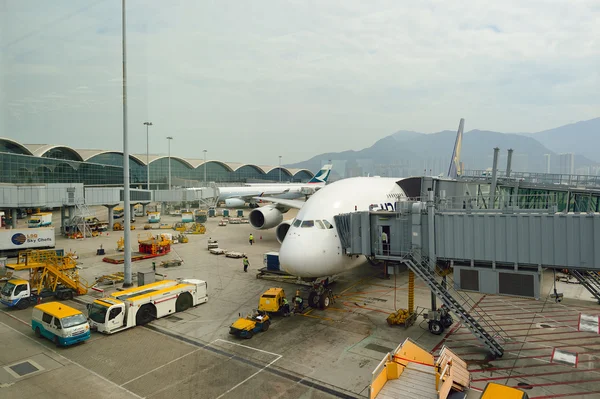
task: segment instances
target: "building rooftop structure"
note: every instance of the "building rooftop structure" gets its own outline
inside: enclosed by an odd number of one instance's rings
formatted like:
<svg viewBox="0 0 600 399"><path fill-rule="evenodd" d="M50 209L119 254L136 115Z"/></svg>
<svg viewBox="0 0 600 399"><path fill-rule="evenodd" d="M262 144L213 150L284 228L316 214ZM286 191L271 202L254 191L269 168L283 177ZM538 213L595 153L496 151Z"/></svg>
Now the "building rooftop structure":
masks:
<svg viewBox="0 0 600 399"><path fill-rule="evenodd" d="M0 183L36 183L81 182L87 185L122 185L122 175L123 155L121 151L88 149L75 149L65 145L41 144L23 144L12 139L0 137L0 163L3 167L0 176ZM315 175L307 169L301 169L214 160L192 159L170 155L171 179L186 186L196 186L202 184L206 174L206 180L211 182L240 183L251 181L279 181L280 172L282 181L306 182ZM164 155L130 154L130 177L132 186L146 187L147 166L149 167L151 188L165 188L168 180L169 157Z"/></svg>

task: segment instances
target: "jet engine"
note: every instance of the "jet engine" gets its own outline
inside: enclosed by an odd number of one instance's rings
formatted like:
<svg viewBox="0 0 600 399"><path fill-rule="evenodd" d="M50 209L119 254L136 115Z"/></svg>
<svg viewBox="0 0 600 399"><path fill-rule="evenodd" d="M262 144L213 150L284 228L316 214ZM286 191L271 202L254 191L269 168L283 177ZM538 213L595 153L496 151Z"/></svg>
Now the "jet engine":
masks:
<svg viewBox="0 0 600 399"><path fill-rule="evenodd" d="M251 225L255 228L260 230L265 229L269 229L276 226L283 221L283 217L282 212L272 205L268 205L252 210L249 215L249 221Z"/></svg>
<svg viewBox="0 0 600 399"><path fill-rule="evenodd" d="M285 221L284 221L278 225L275 231L276 235L276 237L279 243L283 243L285 237L290 227L293 220L287 220Z"/></svg>
<svg viewBox="0 0 600 399"><path fill-rule="evenodd" d="M229 198L225 200L225 206L229 208L234 208L241 207L245 205L245 201L241 199L237 198Z"/></svg>

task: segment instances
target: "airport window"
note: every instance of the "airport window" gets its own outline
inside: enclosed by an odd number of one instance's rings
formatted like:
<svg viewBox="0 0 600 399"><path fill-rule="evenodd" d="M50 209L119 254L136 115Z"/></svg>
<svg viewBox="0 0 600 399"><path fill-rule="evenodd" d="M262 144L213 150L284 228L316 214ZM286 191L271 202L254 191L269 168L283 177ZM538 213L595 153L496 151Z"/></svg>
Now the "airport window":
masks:
<svg viewBox="0 0 600 399"><path fill-rule="evenodd" d="M312 220L305 220L304 222L303 220L301 227L304 228L310 228L314 227L314 221Z"/></svg>
<svg viewBox="0 0 600 399"><path fill-rule="evenodd" d="M323 222L326 228L328 229L332 229L333 227L331 223L326 220L323 220Z"/></svg>
<svg viewBox="0 0 600 399"><path fill-rule="evenodd" d="M296 219L293 224L294 227L300 227L300 226L302 222L301 220L297 219Z"/></svg>
<svg viewBox="0 0 600 399"><path fill-rule="evenodd" d="M52 321L52 316L48 314L44 313L43 312L42 320L45 324L46 323L50 324Z"/></svg>
<svg viewBox="0 0 600 399"><path fill-rule="evenodd" d="M321 229L325 229L325 225L324 224L321 220L317 220L316 223L317 227Z"/></svg>

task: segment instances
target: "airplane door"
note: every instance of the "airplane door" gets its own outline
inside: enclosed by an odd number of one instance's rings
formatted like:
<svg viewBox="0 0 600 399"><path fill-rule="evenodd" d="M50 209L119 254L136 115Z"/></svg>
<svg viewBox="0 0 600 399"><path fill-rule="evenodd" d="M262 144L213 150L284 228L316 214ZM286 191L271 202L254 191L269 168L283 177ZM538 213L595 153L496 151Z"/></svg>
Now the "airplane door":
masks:
<svg viewBox="0 0 600 399"><path fill-rule="evenodd" d="M388 256L390 253L390 238L391 240L390 231L390 226L387 226L383 225L385 226L380 226L380 238L382 253L384 256Z"/></svg>

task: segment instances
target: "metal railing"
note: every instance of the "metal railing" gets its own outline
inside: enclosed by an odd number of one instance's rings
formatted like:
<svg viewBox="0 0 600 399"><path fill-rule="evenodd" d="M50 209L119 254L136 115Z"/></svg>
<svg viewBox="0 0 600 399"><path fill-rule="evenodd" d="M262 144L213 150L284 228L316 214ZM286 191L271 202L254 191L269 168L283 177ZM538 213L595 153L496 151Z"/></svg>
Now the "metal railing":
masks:
<svg viewBox="0 0 600 399"><path fill-rule="evenodd" d="M509 177L506 176L506 172L501 170L497 170L497 175L498 179L509 180L534 184L551 185L560 185L577 187L596 188L600 189L600 176L590 175L553 174L543 173L521 172L511 172ZM459 180L483 180L487 181L491 180L492 171L488 170L466 170L460 175Z"/></svg>

